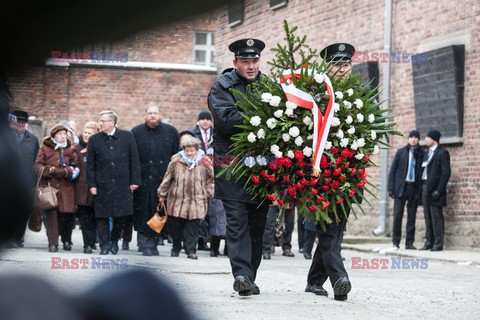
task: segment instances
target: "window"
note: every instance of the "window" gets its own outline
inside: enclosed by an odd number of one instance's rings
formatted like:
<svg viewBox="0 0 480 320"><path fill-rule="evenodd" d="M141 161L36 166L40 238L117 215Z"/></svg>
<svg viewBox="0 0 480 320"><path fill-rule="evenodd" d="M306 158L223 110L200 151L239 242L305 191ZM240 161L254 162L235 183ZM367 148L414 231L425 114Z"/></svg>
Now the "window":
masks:
<svg viewBox="0 0 480 320"><path fill-rule="evenodd" d="M270 8L273 9L273 10L287 5L288 1L289 0L270 0Z"/></svg>
<svg viewBox="0 0 480 320"><path fill-rule="evenodd" d="M231 2L228 6L228 22L230 27L237 25L243 22L244 10L245 1L243 0L237 0L233 2Z"/></svg>
<svg viewBox="0 0 480 320"><path fill-rule="evenodd" d="M195 31L194 55L194 64L209 66L213 66L213 55L214 49L213 32L203 31Z"/></svg>

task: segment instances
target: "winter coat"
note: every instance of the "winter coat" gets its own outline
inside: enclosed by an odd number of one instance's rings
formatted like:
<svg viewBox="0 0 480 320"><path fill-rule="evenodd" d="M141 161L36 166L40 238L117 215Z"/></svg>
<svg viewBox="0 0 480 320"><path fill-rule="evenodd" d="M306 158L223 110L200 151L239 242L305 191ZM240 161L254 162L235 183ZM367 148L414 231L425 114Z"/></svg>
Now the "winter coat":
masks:
<svg viewBox="0 0 480 320"><path fill-rule="evenodd" d="M130 185L141 185L140 168L140 164L136 142L131 132L116 128L115 133L111 136L104 133L98 133L89 137L87 156L87 180L88 188L97 188L97 194L94 199L95 218L99 218L129 216L133 214L133 195L130 189Z"/></svg>
<svg viewBox="0 0 480 320"><path fill-rule="evenodd" d="M22 139L19 143L19 150L26 173L27 172L29 179L29 184L31 188L34 188L36 184L37 176L34 168L36 159L39 149L39 143L37 137L30 132L31 131L26 130Z"/></svg>
<svg viewBox="0 0 480 320"><path fill-rule="evenodd" d="M408 145L397 151L393 160L390 170L388 178L388 192L392 194L397 198L403 197L405 181L407 176L407 172L409 164L409 155L411 147L412 146ZM422 171L421 164L423 160L423 153L419 147L418 147L413 150L413 155L416 161L415 164L415 192L416 198L419 202L421 199L421 173Z"/></svg>
<svg viewBox="0 0 480 320"><path fill-rule="evenodd" d="M93 207L93 197L89 190L87 183L87 171L86 167L87 157L87 144L84 142L82 137L80 135L79 140L79 144L75 145L76 150L78 155L78 166L81 172L75 182L75 197L77 205Z"/></svg>
<svg viewBox="0 0 480 320"><path fill-rule="evenodd" d="M238 107L236 106L237 98L229 90L233 88L240 91L246 92L247 82L238 75L235 69L226 69L223 73L213 85L208 96L208 106L213 117L215 126L214 131L213 146L215 159L222 159L222 156L226 156L229 151L232 144L231 137L233 134L241 132L243 130L235 126L243 123L243 118ZM225 176L215 178L215 197L222 200L228 200L239 201L249 203L259 203L258 198L252 200L252 195L248 194L244 187L247 181L247 177L244 177L237 181L233 178L228 181ZM221 167L216 165L214 168L216 174L220 171Z"/></svg>
<svg viewBox="0 0 480 320"><path fill-rule="evenodd" d="M447 202L447 192L446 187L449 180L451 174L450 161L450 157L449 152L440 146L438 146L434 152L431 160L427 167L423 169L427 171L427 195L430 196L434 191L438 191L440 193L440 197L436 200L434 200L429 197L429 205L435 207L439 207L446 206ZM428 161L428 149L424 154L424 161Z"/></svg>
<svg viewBox="0 0 480 320"><path fill-rule="evenodd" d="M158 190L158 196L167 198L167 211L168 215L190 220L197 219L203 219L207 213L209 199L213 196L214 186L214 181L213 170L211 166L200 165L196 165L193 169L189 169L189 167L180 154L176 154L172 158L162 182Z"/></svg>
<svg viewBox="0 0 480 320"><path fill-rule="evenodd" d="M227 223L226 218L226 213L223 204L222 200L214 198L211 198L209 202L208 209L209 234L212 236L226 236L226 227Z"/></svg>
<svg viewBox="0 0 480 320"><path fill-rule="evenodd" d="M151 128L144 124L139 125L132 129L133 134L137 145L139 155L141 170L141 185L134 193L134 226L136 231L147 233L152 232L146 223L153 215L156 211L158 200L157 190L167 170L168 165L172 156L178 152L179 146L178 132L173 126L163 123L156 128Z"/></svg>
<svg viewBox="0 0 480 320"><path fill-rule="evenodd" d="M78 156L76 151L68 139L66 149L60 148L54 151L55 145L49 136L44 138L36 159L35 168L39 175L44 168L40 185L47 185L48 183L59 191L59 204L58 211L65 213L74 213L76 208L75 203L75 185L71 178L73 172L69 166L72 161L78 164ZM52 167L65 170L65 174L60 177L56 177L50 174L50 168ZM63 155L63 164L62 161L62 153Z"/></svg>
<svg viewBox="0 0 480 320"><path fill-rule="evenodd" d="M207 149L205 143L204 131L197 125L192 131L201 142L201 149L206 153L207 153ZM208 137L209 147L209 149L213 141L212 134L213 136L213 127L210 127L210 136Z"/></svg>

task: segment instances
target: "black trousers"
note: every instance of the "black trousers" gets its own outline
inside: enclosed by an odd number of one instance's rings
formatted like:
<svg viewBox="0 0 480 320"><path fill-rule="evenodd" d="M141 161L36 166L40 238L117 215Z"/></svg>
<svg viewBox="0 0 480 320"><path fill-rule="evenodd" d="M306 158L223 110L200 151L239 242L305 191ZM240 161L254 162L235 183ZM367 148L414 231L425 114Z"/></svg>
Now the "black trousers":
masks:
<svg viewBox="0 0 480 320"><path fill-rule="evenodd" d="M305 217L300 214L299 213L297 223L299 248L301 248L304 252L309 253L311 254L314 244L316 237L316 232L305 228Z"/></svg>
<svg viewBox="0 0 480 320"><path fill-rule="evenodd" d="M127 216L129 217L126 221L125 225L122 231L122 236L123 240L129 243L132 239L133 227L133 216Z"/></svg>
<svg viewBox="0 0 480 320"><path fill-rule="evenodd" d="M443 249L444 241L444 222L443 207L432 206L432 201L431 197L427 193L426 183L424 183L422 193L422 200L424 211L425 224L426 232L426 239L425 246L429 248L435 247L437 249Z"/></svg>
<svg viewBox="0 0 480 320"><path fill-rule="evenodd" d="M332 285L341 277L349 277L344 266L341 255L341 236L344 231L346 222L342 219L340 223L333 222L327 226L325 231L319 226L316 227L316 232L319 240L306 281L310 284L314 284L323 285L329 277Z"/></svg>
<svg viewBox="0 0 480 320"><path fill-rule="evenodd" d="M277 220L280 210L277 206L271 206L268 211L264 234L263 239L263 251L271 253L271 246L274 244ZM282 242L282 249L284 250L291 249L291 241L294 225L294 210L286 209L284 214L285 228L284 236Z"/></svg>
<svg viewBox="0 0 480 320"><path fill-rule="evenodd" d="M120 217L112 217L113 225L111 232L110 231L109 218L98 218L96 219L99 236L99 241L101 249L107 249L107 250L111 249L112 243L117 243L121 236L122 231L130 216L122 216Z"/></svg>
<svg viewBox="0 0 480 320"><path fill-rule="evenodd" d="M232 270L233 276L245 275L255 282L258 267L260 266L262 256L263 236L269 207L265 205L259 207L255 204L251 204L237 201L226 200L222 200L226 212L227 224L227 237L228 253Z"/></svg>
<svg viewBox="0 0 480 320"><path fill-rule="evenodd" d="M413 183L406 182L404 188L404 192L402 198L395 198L394 202L393 215L394 215L393 222L393 232L392 241L394 245L399 246L401 239L402 222L403 218L405 204L407 203L407 214L406 237L406 246L413 245L414 241L417 206L415 184Z"/></svg>
<svg viewBox="0 0 480 320"><path fill-rule="evenodd" d="M169 216L167 222L173 241L172 251L176 252L180 252L182 247L181 244L184 239L185 250L186 254L196 254L196 245L199 237L200 219L189 220L177 217Z"/></svg>
<svg viewBox="0 0 480 320"><path fill-rule="evenodd" d="M93 247L96 242L96 222L94 214L94 207L87 206L83 206L79 205L77 208L77 215L80 222L84 245L84 249L88 246Z"/></svg>
<svg viewBox="0 0 480 320"><path fill-rule="evenodd" d="M138 232L137 237L138 246L142 248L143 249L154 249L158 246L159 242L159 235L152 233L150 233ZM124 240L126 240L125 237Z"/></svg>

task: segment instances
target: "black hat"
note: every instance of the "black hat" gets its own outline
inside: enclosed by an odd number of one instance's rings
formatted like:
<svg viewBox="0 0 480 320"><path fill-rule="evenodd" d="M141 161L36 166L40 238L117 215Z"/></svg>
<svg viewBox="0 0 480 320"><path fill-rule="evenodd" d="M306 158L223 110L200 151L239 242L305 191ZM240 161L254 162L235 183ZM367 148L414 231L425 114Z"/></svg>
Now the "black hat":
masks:
<svg viewBox="0 0 480 320"><path fill-rule="evenodd" d="M204 120L202 119L212 120L212 118L211 113L207 110L203 110L199 113L198 118L198 120Z"/></svg>
<svg viewBox="0 0 480 320"><path fill-rule="evenodd" d="M351 62L351 59L355 51L355 47L350 44L346 43L335 43L324 48L320 53L320 57L325 59L327 63L331 61L338 62Z"/></svg>
<svg viewBox="0 0 480 320"><path fill-rule="evenodd" d="M408 135L409 139L411 137L418 137L416 138L420 139L420 135L419 131L415 130L413 130L409 133L409 137Z"/></svg>
<svg viewBox="0 0 480 320"><path fill-rule="evenodd" d="M249 38L247 39L243 39L237 40L233 42L228 46L229 50L234 53L237 58L260 58L260 53L265 47L265 43L257 39Z"/></svg>
<svg viewBox="0 0 480 320"><path fill-rule="evenodd" d="M427 137L429 137L434 140L438 142L439 142L441 137L441 133L437 130L431 130L427 133Z"/></svg>
<svg viewBox="0 0 480 320"><path fill-rule="evenodd" d="M15 110L13 113L13 115L15 115L17 119L17 121L24 121L28 122L29 114L27 112L20 110Z"/></svg>
<svg viewBox="0 0 480 320"><path fill-rule="evenodd" d="M195 133L193 131L189 130L183 130L185 131L181 131L179 134L179 140L182 136L186 135L189 135L193 137L196 137Z"/></svg>

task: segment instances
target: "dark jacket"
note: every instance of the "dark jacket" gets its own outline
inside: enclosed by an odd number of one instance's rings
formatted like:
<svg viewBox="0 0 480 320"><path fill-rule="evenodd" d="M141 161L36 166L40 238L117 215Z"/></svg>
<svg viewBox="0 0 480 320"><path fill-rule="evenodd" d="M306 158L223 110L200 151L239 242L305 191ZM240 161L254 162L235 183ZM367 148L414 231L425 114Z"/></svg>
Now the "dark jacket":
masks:
<svg viewBox="0 0 480 320"><path fill-rule="evenodd" d="M192 131L202 143L201 144L201 148L206 154L207 150L205 144L204 131L197 125ZM213 131L213 127L211 127L210 130L209 144L211 144L213 141L212 137ZM210 145L209 146L210 148Z"/></svg>
<svg viewBox="0 0 480 320"><path fill-rule="evenodd" d="M139 125L132 129L133 134L137 145L139 155L141 171L141 187L134 192L134 226L136 231L149 233L153 231L145 224L153 215L156 211L158 200L157 189L162 181L169 164L171 157L178 152L179 148L178 143L178 131L172 126L162 122L158 127L153 129L144 124Z"/></svg>
<svg viewBox="0 0 480 320"><path fill-rule="evenodd" d="M89 190L87 183L87 170L86 166L87 158L87 144L84 142L82 137L80 135L79 140L79 144L75 145L78 157L78 166L80 170L80 174L75 182L75 199L77 205L93 207L93 197Z"/></svg>
<svg viewBox="0 0 480 320"><path fill-rule="evenodd" d="M409 162L409 154L412 147L408 144L406 146L398 150L396 153L391 166L388 178L388 192L394 195L395 198L401 198L404 192L404 188ZM418 148L414 148L413 155L416 161L415 164L415 181L416 199L421 201L421 175L422 171L421 164L423 160L423 153L419 146Z"/></svg>
<svg viewBox="0 0 480 320"><path fill-rule="evenodd" d="M447 202L447 198L446 189L447 184L451 175L450 160L450 156L448 151L443 148L439 145L436 149L429 164L424 170L427 170L427 195L430 196L434 191L438 191L440 193L440 197L436 200L434 200L429 197L430 202L429 204L430 206L439 207L446 206ZM424 154L424 161L427 161L428 157L428 149Z"/></svg>
<svg viewBox="0 0 480 320"><path fill-rule="evenodd" d="M140 170L140 164L136 142L131 132L123 130L117 128L113 136L109 136L104 133L97 133L89 138L87 157L87 178L88 188L97 187L97 194L94 200L95 217L100 218L126 216L133 214L133 195L130 189L130 185L141 185Z"/></svg>
<svg viewBox="0 0 480 320"><path fill-rule="evenodd" d="M232 144L231 137L233 134L243 131L235 126L243 123L243 118L238 107L235 105L237 98L228 90L232 88L245 92L248 83L240 77L234 69L226 69L223 73L213 85L208 96L208 106L213 117L214 121L214 130L213 145L215 158L220 159L228 153ZM230 180L226 180L225 176L215 178L215 197L222 200L231 200L252 203L258 203L258 199L252 199L252 196L245 191L244 187L248 177L245 177L236 182L234 178ZM215 176L219 172L220 167L215 165Z"/></svg>
<svg viewBox="0 0 480 320"><path fill-rule="evenodd" d="M34 168L36 159L39 149L39 145L38 138L30 132L31 131L26 130L23 139L19 143L19 151L21 155L25 170L27 172L29 179L29 187L34 188L36 183L37 177L36 173Z"/></svg>

